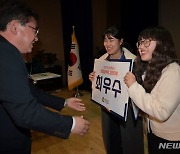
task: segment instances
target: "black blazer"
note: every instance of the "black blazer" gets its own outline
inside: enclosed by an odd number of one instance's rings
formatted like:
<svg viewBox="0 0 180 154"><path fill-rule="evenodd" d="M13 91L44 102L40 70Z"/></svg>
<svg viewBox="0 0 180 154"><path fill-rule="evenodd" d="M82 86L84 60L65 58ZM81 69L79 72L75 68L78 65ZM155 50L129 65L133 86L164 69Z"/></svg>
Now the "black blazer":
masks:
<svg viewBox="0 0 180 154"><path fill-rule="evenodd" d="M41 90L37 88L29 81L26 67L23 59L21 54L18 49L1 36L0 37L0 150L12 149L22 147L25 143L29 145L31 136L30 133L30 129L34 130L39 131L55 136L62 138L68 138L70 134L72 125L72 116L60 115L59 113L50 111L42 105L50 107L57 110L61 110L64 106L64 99L52 96Z"/></svg>

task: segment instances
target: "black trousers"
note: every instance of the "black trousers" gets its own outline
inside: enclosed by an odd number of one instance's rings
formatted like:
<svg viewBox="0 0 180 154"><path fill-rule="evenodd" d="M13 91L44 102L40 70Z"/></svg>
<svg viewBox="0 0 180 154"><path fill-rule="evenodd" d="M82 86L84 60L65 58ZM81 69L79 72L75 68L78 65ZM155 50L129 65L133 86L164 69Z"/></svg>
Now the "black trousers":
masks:
<svg viewBox="0 0 180 154"><path fill-rule="evenodd" d="M131 107L129 107L128 112L127 122L122 121L119 117L117 117L111 113L110 113L105 109L102 108L102 128L104 144L106 149L107 154L130 154L135 153L140 154L144 154L143 134L142 126L142 122L140 119L136 120L134 120L134 117L133 112Z"/></svg>
<svg viewBox="0 0 180 154"><path fill-rule="evenodd" d="M157 136L152 133L149 133L148 136L148 144L149 154L180 154L180 141L172 141L166 140Z"/></svg>
<svg viewBox="0 0 180 154"><path fill-rule="evenodd" d="M107 109L102 109L102 129L104 144L106 149L106 153L109 154L122 154L123 152L122 147L121 136L120 123L118 118L112 115L107 111L105 110Z"/></svg>

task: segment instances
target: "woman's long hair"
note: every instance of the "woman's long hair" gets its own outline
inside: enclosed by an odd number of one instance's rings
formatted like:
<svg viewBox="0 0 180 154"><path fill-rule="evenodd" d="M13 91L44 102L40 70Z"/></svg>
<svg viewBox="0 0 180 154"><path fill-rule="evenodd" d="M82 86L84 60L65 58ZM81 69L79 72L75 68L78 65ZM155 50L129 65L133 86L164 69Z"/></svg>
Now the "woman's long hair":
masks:
<svg viewBox="0 0 180 154"><path fill-rule="evenodd" d="M179 61L176 54L174 44L171 35L168 30L163 27L158 26L154 27L150 27L146 29L141 32L138 38L138 42L139 41L143 39L149 39L157 41L155 49L152 55L152 60L149 62L142 61L140 57L139 52L135 61L134 73L136 77L138 82L142 84L146 91L150 93L151 91L154 87L161 76L162 72L163 69L169 64L173 62L175 62L179 63ZM142 76L145 72L145 77L143 82L142 80Z"/></svg>

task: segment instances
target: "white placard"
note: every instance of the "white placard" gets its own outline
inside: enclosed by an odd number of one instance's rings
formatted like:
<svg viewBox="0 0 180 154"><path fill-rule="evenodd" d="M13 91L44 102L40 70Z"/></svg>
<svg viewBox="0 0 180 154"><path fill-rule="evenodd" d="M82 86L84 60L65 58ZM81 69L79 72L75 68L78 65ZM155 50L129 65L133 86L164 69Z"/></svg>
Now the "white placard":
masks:
<svg viewBox="0 0 180 154"><path fill-rule="evenodd" d="M95 78L92 83L92 100L93 100L118 115L126 121L127 117L127 113L129 96L128 94L127 87L124 82L124 77L128 71L130 71L132 67L132 60L128 60L124 62L111 62L103 60L95 59L94 67L94 71L96 72Z"/></svg>

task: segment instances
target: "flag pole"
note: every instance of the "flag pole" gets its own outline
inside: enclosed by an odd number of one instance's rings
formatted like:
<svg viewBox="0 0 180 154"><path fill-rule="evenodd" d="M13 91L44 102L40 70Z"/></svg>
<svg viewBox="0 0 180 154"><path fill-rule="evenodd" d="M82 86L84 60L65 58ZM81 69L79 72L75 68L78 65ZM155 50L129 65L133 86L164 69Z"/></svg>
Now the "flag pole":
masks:
<svg viewBox="0 0 180 154"><path fill-rule="evenodd" d="M72 26L73 30L74 33L74 30L75 26Z"/></svg>
<svg viewBox="0 0 180 154"><path fill-rule="evenodd" d="M76 92L74 96L74 97L79 98L82 96L82 95L79 90L78 85L76 88Z"/></svg>

